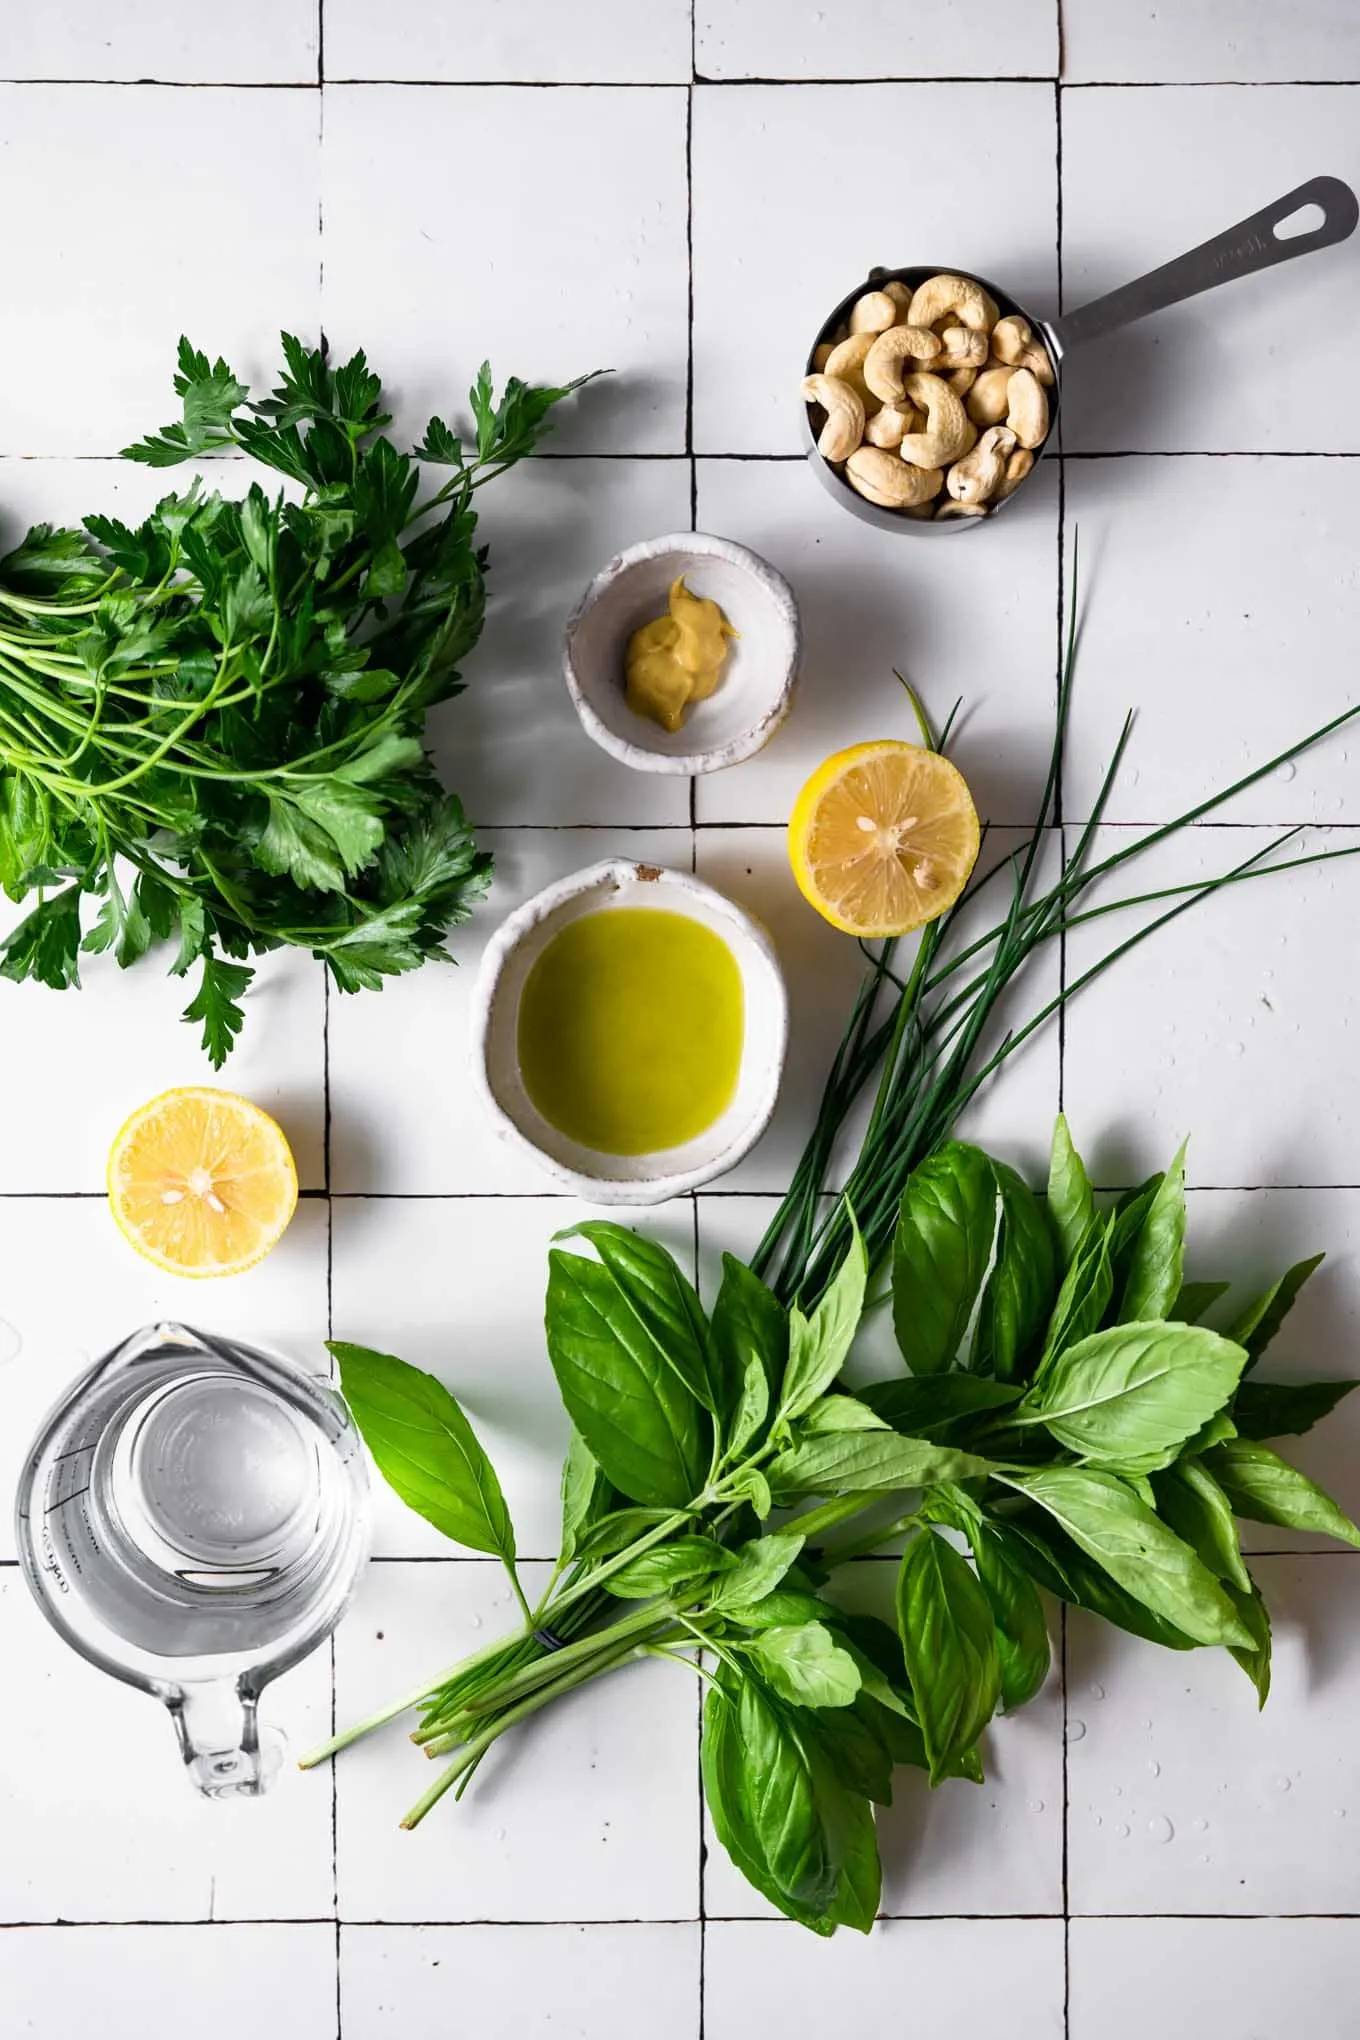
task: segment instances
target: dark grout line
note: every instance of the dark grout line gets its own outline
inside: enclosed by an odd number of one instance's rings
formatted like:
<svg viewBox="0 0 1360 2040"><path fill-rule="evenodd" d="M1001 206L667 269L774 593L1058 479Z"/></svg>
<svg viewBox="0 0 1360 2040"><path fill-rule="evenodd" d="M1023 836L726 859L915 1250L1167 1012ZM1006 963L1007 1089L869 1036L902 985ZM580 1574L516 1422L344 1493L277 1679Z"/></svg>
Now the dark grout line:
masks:
<svg viewBox="0 0 1360 2040"><path fill-rule="evenodd" d="M85 1920L35 1919L0 1921L0 1932L46 1930L80 1932L88 1930L271 1927L286 1931L296 1928L342 1926L349 1929L422 1932L433 1928L453 1932L493 1928L519 1932L568 1927L688 1927L714 1923L792 1934L796 1924L786 1919L737 1914L715 1914L702 1921L694 1915L530 1919L480 1918L470 1919L348 1918L338 1923L325 1916L279 1917L249 1916L221 1918L189 1917ZM1105 1912L1083 1911L1072 1914L1073 1921L1113 1921L1133 1924L1166 1921L1325 1921L1348 1922L1360 1919L1360 1912L1333 1911L1227 1912ZM978 1913L885 1912L878 1915L879 1920L922 1923L1047 1923L1061 1920L1061 1914L1039 1911L998 1911Z"/></svg>
<svg viewBox="0 0 1360 2040"><path fill-rule="evenodd" d="M4 86L106 89L207 90L255 92L318 91L325 85L353 88L392 87L453 92L477 90L638 92L684 90L690 85L708 90L838 88L872 85L938 86L958 85L989 89L1058 84L1071 91L1151 91L1345 89L1360 85L1360 78L1219 79L1067 79L1054 72L994 76L978 74L880 74L856 76L779 76L749 75L719 78L693 70L690 79L678 78L615 80L500 78L445 79L417 77L321 76L322 50L318 51L318 78L278 80L135 78L0 77Z"/></svg>

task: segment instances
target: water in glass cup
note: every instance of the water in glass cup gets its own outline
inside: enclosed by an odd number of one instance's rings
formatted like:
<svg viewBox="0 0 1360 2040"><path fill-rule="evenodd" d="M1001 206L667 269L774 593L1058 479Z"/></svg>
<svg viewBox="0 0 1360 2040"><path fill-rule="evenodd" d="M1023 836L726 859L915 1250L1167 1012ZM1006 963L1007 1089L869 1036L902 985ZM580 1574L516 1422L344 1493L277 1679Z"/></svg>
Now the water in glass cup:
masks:
<svg viewBox="0 0 1360 2040"><path fill-rule="evenodd" d="M329 1635L351 1598L367 1549L366 1475L358 1438L344 1404L325 1383L251 1346L163 1323L133 1335L75 1383L46 1421L27 1458L17 1498L17 1542L26 1577L49 1621L90 1662L161 1699L170 1709L192 1781L209 1796L254 1795L264 1789L279 1759L258 1727L257 1706L262 1687Z"/></svg>

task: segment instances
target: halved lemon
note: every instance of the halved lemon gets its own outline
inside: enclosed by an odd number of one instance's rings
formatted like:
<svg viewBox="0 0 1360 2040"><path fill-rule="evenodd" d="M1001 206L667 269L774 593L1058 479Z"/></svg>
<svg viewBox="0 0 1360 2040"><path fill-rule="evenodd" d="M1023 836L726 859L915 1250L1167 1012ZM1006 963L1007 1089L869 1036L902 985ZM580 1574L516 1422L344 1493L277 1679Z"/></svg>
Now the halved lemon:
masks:
<svg viewBox="0 0 1360 2040"><path fill-rule="evenodd" d="M864 939L903 935L942 915L958 900L976 861L980 839L978 817L966 783L955 766L939 754L903 741L881 740L855 745L828 758L805 784L795 803L789 825L789 851L794 877L805 898L831 925Z"/></svg>
<svg viewBox="0 0 1360 2040"><path fill-rule="evenodd" d="M117 1135L109 1155L107 1181L110 1208L121 1230L138 1252L161 1268L182 1276L202 1278L238 1273L256 1263L274 1247L292 1218L298 1197L294 1159L282 1130L269 1115L243 1097L211 1087L185 1087L164 1092L133 1113Z"/></svg>

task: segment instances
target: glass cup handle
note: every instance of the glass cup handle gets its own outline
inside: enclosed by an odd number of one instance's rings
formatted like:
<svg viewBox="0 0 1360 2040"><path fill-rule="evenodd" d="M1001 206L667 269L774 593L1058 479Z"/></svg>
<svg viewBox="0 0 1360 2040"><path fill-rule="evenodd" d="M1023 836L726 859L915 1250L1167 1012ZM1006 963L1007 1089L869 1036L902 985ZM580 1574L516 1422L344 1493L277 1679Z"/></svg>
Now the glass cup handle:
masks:
<svg viewBox="0 0 1360 2040"><path fill-rule="evenodd" d="M258 1796L268 1789L282 1764L284 1742L277 1730L260 1731L257 1712L258 1696L228 1678L191 1687L175 1689L162 1695L171 1714L190 1781L201 1794L212 1799Z"/></svg>

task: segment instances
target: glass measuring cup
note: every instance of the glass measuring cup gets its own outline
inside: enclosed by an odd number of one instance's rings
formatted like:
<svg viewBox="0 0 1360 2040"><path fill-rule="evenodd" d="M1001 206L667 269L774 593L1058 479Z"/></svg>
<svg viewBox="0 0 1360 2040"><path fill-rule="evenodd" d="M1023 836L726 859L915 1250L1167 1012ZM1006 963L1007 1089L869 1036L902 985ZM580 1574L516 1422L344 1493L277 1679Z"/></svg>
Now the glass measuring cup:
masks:
<svg viewBox="0 0 1360 2040"><path fill-rule="evenodd" d="M16 1539L26 1581L52 1626L89 1662L158 1698L169 1709L190 1779L209 1798L258 1795L280 1764L281 1744L260 1731L256 1708L265 1685L316 1647L331 1631L349 1603L367 1551L367 1475L357 1433L339 1395L278 1357L172 1322L139 1330L79 1378L46 1419L27 1456L16 1497Z"/></svg>

